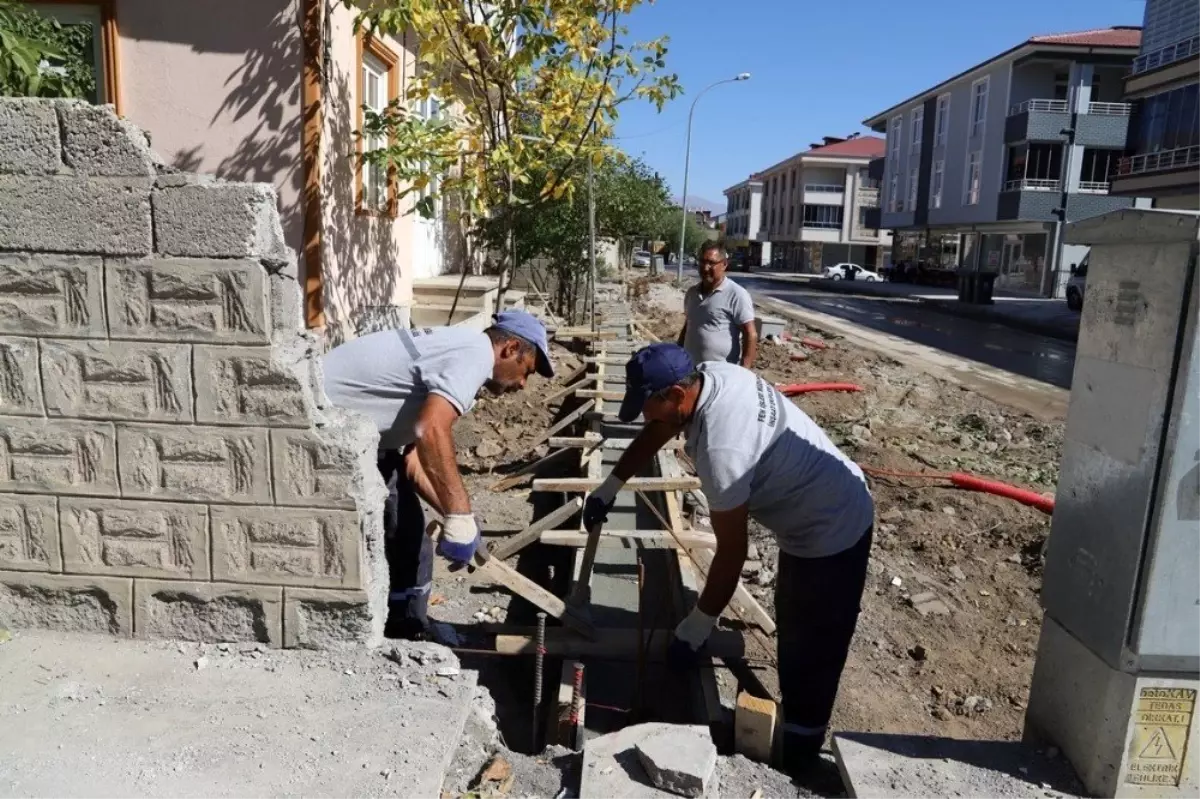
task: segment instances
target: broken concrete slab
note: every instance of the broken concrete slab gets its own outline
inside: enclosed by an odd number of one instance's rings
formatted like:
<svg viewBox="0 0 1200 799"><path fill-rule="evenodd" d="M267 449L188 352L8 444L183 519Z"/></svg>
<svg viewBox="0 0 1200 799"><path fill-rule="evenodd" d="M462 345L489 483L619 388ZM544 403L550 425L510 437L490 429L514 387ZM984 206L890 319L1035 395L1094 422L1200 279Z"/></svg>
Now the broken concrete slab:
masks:
<svg viewBox="0 0 1200 799"><path fill-rule="evenodd" d="M700 797L706 794L717 763L717 751L707 727L699 725L688 726L665 724L652 724L656 729L647 731L635 747L639 761L656 787L687 797Z"/></svg>
<svg viewBox="0 0 1200 799"><path fill-rule="evenodd" d="M1044 750L1021 742L959 740L929 736L863 733L836 733L833 738L833 750L850 797L876 797L881 798L918 796L1058 797L1083 795L1083 787L1076 778L1068 762L1060 757L1049 757Z"/></svg>
<svg viewBox="0 0 1200 799"><path fill-rule="evenodd" d="M658 799L662 797L673 797L680 794L657 787L644 766L638 752L639 745L669 730L673 735L687 734L697 730L712 744L707 727L651 723L632 726L588 741L584 748L579 795L581 799ZM715 796L715 780L708 780L706 796ZM715 747L712 762L715 768ZM685 794L691 796L698 796L703 794Z"/></svg>
<svg viewBox="0 0 1200 799"><path fill-rule="evenodd" d="M432 644L393 644L385 655L364 650L325 652L268 649L264 644L146 642L38 631L16 631L0 650L4 689L0 694L0 750L6 754L0 773L0 795L49 796L179 796L310 795L438 796L477 694L477 672L460 669L454 653Z"/></svg>

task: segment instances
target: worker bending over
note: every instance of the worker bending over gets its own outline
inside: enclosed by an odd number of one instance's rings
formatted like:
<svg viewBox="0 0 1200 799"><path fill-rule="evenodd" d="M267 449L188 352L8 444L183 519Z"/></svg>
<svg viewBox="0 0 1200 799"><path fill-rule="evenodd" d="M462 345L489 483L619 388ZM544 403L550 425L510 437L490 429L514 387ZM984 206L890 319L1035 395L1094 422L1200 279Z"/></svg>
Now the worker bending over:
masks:
<svg viewBox="0 0 1200 799"><path fill-rule="evenodd" d="M494 325L483 332L459 327L385 330L358 338L334 348L324 358L324 388L332 403L366 415L376 424L380 437L377 466L389 490L384 510L385 551L391 576L385 636L393 638L421 638L426 631L428 598L432 579L433 544L426 535L421 498L444 517L436 553L459 565L472 560L480 535L457 464L452 428L457 418L471 409L482 386L497 394L521 390L532 372L553 377L545 329L539 320L524 311L510 310L494 316Z"/></svg>
<svg viewBox="0 0 1200 799"><path fill-rule="evenodd" d="M693 461L710 509L717 551L696 607L676 628L667 659L676 668L694 664L716 621L733 596L747 555L749 517L774 532L780 550L775 594L779 676L784 721L783 766L796 775L820 764L819 755L859 612L871 542L874 506L862 473L801 410L760 377L739 366L722 362L694 363L677 344L653 344L635 353L626 366L627 389L619 414L622 421L633 421L640 413L647 422L600 487L588 497L583 520L589 528L604 521L622 484L648 465L657 451L681 431L687 436L685 450Z"/></svg>
<svg viewBox="0 0 1200 799"><path fill-rule="evenodd" d="M678 344L685 348L694 363L717 361L739 364L747 368L752 366L757 354L758 340L753 301L746 290L725 276L728 265L728 257L723 247L711 241L702 245L698 254L699 283L688 288L684 300L685 322L678 338Z"/></svg>

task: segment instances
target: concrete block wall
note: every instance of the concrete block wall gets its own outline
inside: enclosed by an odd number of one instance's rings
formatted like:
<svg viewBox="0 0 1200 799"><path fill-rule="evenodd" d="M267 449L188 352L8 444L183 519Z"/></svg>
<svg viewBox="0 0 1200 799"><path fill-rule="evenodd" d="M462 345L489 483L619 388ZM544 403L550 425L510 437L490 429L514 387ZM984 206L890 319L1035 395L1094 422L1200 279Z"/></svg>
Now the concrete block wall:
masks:
<svg viewBox="0 0 1200 799"><path fill-rule="evenodd" d="M294 254L285 249L273 188L164 171L140 132L108 108L76 102L0 98L0 622L11 627L34 626L131 636L323 647L375 642L381 637L387 584L381 527L383 485L374 466L377 436L367 420L330 407L321 389L319 345L303 328Z"/></svg>

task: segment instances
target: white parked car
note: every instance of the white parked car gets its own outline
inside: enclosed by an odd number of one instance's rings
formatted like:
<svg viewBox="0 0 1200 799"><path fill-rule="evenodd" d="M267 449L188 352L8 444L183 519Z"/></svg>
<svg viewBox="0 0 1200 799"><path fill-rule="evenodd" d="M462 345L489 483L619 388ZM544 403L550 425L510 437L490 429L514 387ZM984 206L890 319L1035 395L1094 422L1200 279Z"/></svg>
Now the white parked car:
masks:
<svg viewBox="0 0 1200 799"><path fill-rule="evenodd" d="M879 282L883 280L879 274L852 263L841 263L825 267L822 271L821 276L826 279L839 280L856 280L866 282Z"/></svg>
<svg viewBox="0 0 1200 799"><path fill-rule="evenodd" d="M649 268L651 264L651 253L643 250L638 250L633 252L632 263L634 267Z"/></svg>

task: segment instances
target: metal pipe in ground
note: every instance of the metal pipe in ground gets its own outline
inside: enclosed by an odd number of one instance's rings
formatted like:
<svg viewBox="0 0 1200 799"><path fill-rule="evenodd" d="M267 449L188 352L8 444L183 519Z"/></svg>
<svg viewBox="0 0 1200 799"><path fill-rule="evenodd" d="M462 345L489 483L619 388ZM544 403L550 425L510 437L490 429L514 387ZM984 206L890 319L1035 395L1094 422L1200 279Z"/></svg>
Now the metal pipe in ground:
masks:
<svg viewBox="0 0 1200 799"><path fill-rule="evenodd" d="M584 663L576 661L573 665L572 699L569 719L571 730L571 734L574 738L573 745L575 749L582 749L583 744L580 720L584 708L583 688Z"/></svg>
<svg viewBox="0 0 1200 799"><path fill-rule="evenodd" d="M547 614L540 611L537 615L537 630L534 671L535 675L533 693L533 714L531 724L531 752L537 752L539 748L539 741L540 713L542 705L543 679L543 672L545 652L545 631Z"/></svg>

